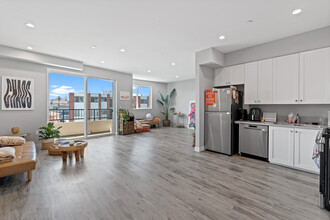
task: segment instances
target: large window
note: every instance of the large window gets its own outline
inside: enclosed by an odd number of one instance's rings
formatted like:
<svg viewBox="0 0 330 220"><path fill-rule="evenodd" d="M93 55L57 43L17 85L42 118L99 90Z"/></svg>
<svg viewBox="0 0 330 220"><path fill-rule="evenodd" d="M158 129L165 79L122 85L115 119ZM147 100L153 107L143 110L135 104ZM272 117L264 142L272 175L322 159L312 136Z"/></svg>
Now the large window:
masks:
<svg viewBox="0 0 330 220"><path fill-rule="evenodd" d="M151 87L142 86L134 85L133 88L133 108L136 109L151 109L152 107Z"/></svg>
<svg viewBox="0 0 330 220"><path fill-rule="evenodd" d="M49 73L49 101L48 105L49 109L49 122L53 122L57 127L62 126L61 133L61 137L85 137L112 133L114 108L113 103L113 81L79 76L74 74L69 75L53 73ZM88 97L84 97L86 93Z"/></svg>

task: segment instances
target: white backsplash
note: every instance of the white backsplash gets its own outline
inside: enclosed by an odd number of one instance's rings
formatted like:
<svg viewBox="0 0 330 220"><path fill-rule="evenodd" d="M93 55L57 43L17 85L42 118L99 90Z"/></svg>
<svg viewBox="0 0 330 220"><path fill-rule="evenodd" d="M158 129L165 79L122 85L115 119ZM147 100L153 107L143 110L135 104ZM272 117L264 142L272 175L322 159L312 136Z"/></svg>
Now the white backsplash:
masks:
<svg viewBox="0 0 330 220"><path fill-rule="evenodd" d="M287 119L287 115L291 112L298 114L299 114L301 123L305 122L309 123L316 122L326 125L328 122L328 111L330 111L330 105L312 105L303 104L299 105L251 105L248 107L252 108L254 107L259 108L264 112L273 112L277 113L277 121L284 121Z"/></svg>

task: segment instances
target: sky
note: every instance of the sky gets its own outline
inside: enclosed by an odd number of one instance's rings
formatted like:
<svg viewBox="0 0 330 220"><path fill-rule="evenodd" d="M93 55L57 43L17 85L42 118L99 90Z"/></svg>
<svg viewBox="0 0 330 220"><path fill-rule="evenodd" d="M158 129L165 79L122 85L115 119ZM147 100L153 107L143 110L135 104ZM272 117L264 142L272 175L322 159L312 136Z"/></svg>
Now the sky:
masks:
<svg viewBox="0 0 330 220"><path fill-rule="evenodd" d="M56 98L59 96L68 98L70 92L71 93L84 93L84 77L73 76L60 74L49 73L49 98L52 99ZM88 92L91 93L102 93L102 91L112 91L113 86L113 82L112 81L102 80L98 79L88 78Z"/></svg>
<svg viewBox="0 0 330 220"><path fill-rule="evenodd" d="M150 92L150 88L148 87L143 87L139 86L138 91L139 95L145 96L149 96ZM133 86L133 96L137 95L136 94L136 86Z"/></svg>

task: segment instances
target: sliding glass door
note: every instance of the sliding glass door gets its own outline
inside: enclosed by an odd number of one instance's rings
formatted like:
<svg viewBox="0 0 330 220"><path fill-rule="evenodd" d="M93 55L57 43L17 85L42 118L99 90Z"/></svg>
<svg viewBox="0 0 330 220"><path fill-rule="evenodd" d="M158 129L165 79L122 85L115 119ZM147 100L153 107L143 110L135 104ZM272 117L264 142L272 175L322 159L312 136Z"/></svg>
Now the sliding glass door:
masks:
<svg viewBox="0 0 330 220"><path fill-rule="evenodd" d="M56 127L62 126L61 131L61 137L65 138L68 137L84 137L84 102L84 81L84 77L52 73L49 73L49 85L48 121L54 123Z"/></svg>
<svg viewBox="0 0 330 220"><path fill-rule="evenodd" d="M87 136L94 136L107 134L111 134L113 131L113 82L111 81L99 79L92 78L88 78L87 81Z"/></svg>
<svg viewBox="0 0 330 220"><path fill-rule="evenodd" d="M48 115L48 121L55 123L56 127L62 126L61 131L61 138L78 138L109 134L113 133L114 100L113 99L113 81L93 78L82 77L75 75L70 75L53 73L49 73L49 83L48 87L49 92Z"/></svg>

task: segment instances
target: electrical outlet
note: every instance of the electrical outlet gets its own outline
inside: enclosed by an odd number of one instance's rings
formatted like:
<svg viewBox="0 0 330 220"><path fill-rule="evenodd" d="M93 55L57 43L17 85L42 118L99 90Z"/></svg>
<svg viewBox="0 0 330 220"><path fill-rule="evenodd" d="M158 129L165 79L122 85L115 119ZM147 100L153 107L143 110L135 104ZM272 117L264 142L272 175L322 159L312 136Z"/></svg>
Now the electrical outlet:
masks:
<svg viewBox="0 0 330 220"><path fill-rule="evenodd" d="M39 130L36 130L35 133L37 135L39 135Z"/></svg>

